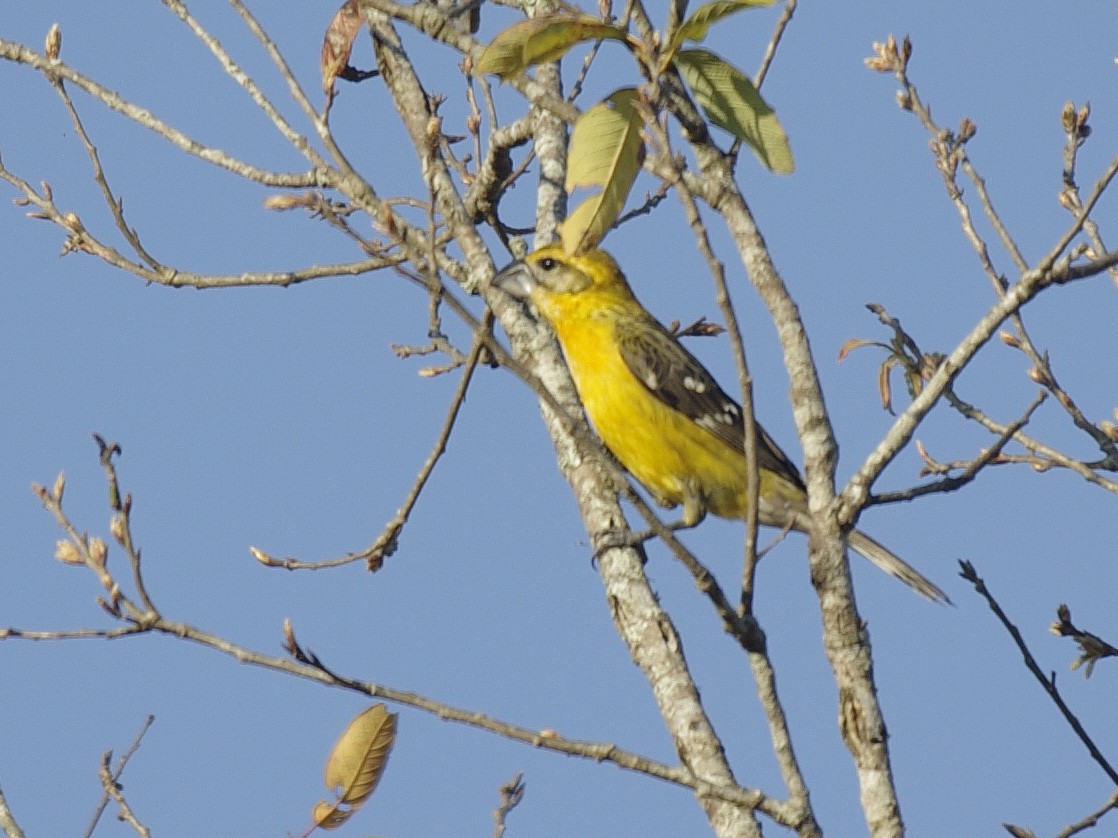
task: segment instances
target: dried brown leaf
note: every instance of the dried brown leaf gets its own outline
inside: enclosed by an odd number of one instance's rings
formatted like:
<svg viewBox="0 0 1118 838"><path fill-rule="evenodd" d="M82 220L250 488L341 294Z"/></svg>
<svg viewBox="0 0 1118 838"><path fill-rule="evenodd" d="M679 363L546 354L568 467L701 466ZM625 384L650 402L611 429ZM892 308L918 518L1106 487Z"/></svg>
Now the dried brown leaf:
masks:
<svg viewBox="0 0 1118 838"><path fill-rule="evenodd" d="M895 356L890 356L881 366L879 372L879 389L883 408L891 414L895 414L891 402L891 391L890 372L893 367L897 365L897 361Z"/></svg>
<svg viewBox="0 0 1118 838"><path fill-rule="evenodd" d="M326 30L321 54L320 65L323 82L323 90L329 97L332 93L334 81L338 76L342 75L349 63L350 56L355 39L365 20L360 12L358 0L347 0L337 12Z"/></svg>
<svg viewBox="0 0 1118 838"><path fill-rule="evenodd" d="M846 358L853 350L867 346L881 345L878 342L866 339L855 338L851 338L844 343L840 349L837 360L839 363L843 362Z"/></svg>
<svg viewBox="0 0 1118 838"><path fill-rule="evenodd" d="M313 814L316 825L326 829L334 828L345 822L370 796L381 779L396 736L397 715L388 712L384 703L378 703L359 714L350 724L334 746L326 764L324 775L326 784L338 797L333 803L321 801L314 807Z"/></svg>

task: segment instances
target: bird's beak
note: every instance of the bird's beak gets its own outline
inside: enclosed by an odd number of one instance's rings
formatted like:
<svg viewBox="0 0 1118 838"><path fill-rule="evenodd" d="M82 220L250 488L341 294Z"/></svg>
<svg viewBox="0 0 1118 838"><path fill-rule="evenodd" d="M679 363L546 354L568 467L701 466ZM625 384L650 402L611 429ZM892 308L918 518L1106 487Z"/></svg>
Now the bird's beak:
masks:
<svg viewBox="0 0 1118 838"><path fill-rule="evenodd" d="M519 299L524 299L529 297L535 284L534 278L528 265L519 259L507 266L494 276L492 285Z"/></svg>

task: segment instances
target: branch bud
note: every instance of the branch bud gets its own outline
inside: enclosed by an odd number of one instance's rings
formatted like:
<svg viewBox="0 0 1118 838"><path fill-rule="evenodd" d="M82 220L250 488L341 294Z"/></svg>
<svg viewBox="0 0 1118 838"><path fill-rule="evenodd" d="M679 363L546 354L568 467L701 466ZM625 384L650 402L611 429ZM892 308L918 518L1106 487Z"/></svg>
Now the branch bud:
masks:
<svg viewBox="0 0 1118 838"><path fill-rule="evenodd" d="M76 545L71 540L59 540L56 544L55 558L60 561L67 564L76 565L84 564L84 561Z"/></svg>
<svg viewBox="0 0 1118 838"><path fill-rule="evenodd" d="M59 24L54 22L49 30L45 39L45 43L44 47L46 56L50 61L57 61L59 57L62 39Z"/></svg>
<svg viewBox="0 0 1118 838"><path fill-rule="evenodd" d="M874 55L863 60L866 66L870 69L877 72L891 72L898 68L898 58L896 42L894 36L890 35L885 43L874 42L872 46Z"/></svg>
<svg viewBox="0 0 1118 838"><path fill-rule="evenodd" d="M281 565L274 558L262 550L251 545L249 548L251 554L257 561L266 566L274 567Z"/></svg>
<svg viewBox="0 0 1118 838"><path fill-rule="evenodd" d="M1087 127L1087 123L1090 113L1090 102L1085 102L1079 109L1076 115L1077 128L1081 132Z"/></svg>
<svg viewBox="0 0 1118 838"><path fill-rule="evenodd" d="M1076 109L1073 101L1068 100L1063 107L1060 118L1061 122L1061 126L1065 133L1071 134L1075 132L1076 126Z"/></svg>
<svg viewBox="0 0 1118 838"><path fill-rule="evenodd" d="M126 526L124 516L118 513L111 518L109 530L111 535L120 543L123 544L126 536Z"/></svg>
<svg viewBox="0 0 1118 838"><path fill-rule="evenodd" d="M277 211L284 211L293 209L299 206L305 205L306 201L304 197L296 194L278 194L269 196L264 199L263 204L266 209Z"/></svg>
<svg viewBox="0 0 1118 838"><path fill-rule="evenodd" d="M98 568L103 570L106 566L108 546L101 538L95 536L89 539L89 551L92 562Z"/></svg>
<svg viewBox="0 0 1118 838"><path fill-rule="evenodd" d="M1067 187L1061 191L1058 197L1059 204L1065 209L1073 213L1078 211L1080 207L1080 203L1076 194L1073 188Z"/></svg>

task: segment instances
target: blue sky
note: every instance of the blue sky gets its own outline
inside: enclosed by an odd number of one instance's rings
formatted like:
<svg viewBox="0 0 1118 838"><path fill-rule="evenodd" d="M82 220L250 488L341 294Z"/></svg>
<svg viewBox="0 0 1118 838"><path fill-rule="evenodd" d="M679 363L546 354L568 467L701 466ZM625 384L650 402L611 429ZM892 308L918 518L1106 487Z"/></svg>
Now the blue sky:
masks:
<svg viewBox="0 0 1118 838"><path fill-rule="evenodd" d="M390 272L279 289L174 290L146 285L79 253L60 258L61 232L9 203L5 184L0 219L5 304L0 308L0 425L9 443L0 472L0 626L48 629L106 626L92 577L51 558L60 533L28 488L67 471L66 507L79 528L105 536L110 516L92 431L122 444L121 481L135 497L134 524L151 592L165 615L278 655L283 620L336 671L573 738L610 742L671 763L675 756L642 677L613 630L580 524L528 389L503 371L479 370L446 454L385 570L372 576L359 567L295 574L260 567L247 547L316 561L369 545L400 504L440 427L458 375L420 378L426 359L397 360L390 345L426 343L426 299ZM764 89L791 137L798 172L777 178L743 157L739 178L810 331L848 476L891 425L876 396L877 354L864 348L838 366L837 350L849 337L888 338L863 304L882 303L928 350L949 351L993 299L934 168L923 129L895 106L892 80L863 68L872 42L909 33L917 48L910 72L937 119L952 128L966 115L979 125L969 150L1024 253L1035 260L1069 224L1059 204L1063 102L1091 100L1094 134L1080 157L1080 184L1089 188L1116 148L1114 8L1101 4L948 3L801 4ZM869 625L904 815L913 835L997 835L1004 820L1049 834L1103 803L1112 789L1031 678L985 606L955 576L957 558L974 561L1104 751L1116 740L1113 669L1103 664L1090 682L1066 669L1074 648L1045 632L1059 602L1070 603L1075 622L1113 639L1115 499L1069 475L1006 467L989 471L963 492L867 512L861 525L947 589L958 607L934 608L855 558L859 604ZM334 739L367 702L161 637L114 641L0 644L0 786L28 835L80 834L100 794L95 771L103 750L123 751L148 712L157 720L123 779L130 803L156 834L233 836L297 834L322 793L321 766ZM534 750L399 707L399 741L377 795L342 833L414 836L489 834L499 785L523 770L528 794L510 820L510 835L704 835L706 822L688 792L604 766ZM275 270L359 258L351 245L318 221L262 209L267 192L207 166L74 94L131 224L162 261L200 272ZM0 6L0 37L39 48L51 22L62 24L64 61L206 142L262 165L296 172L305 166L181 24L157 2L76 3L12 0ZM830 835L864 834L855 777L840 739L802 537L792 536L762 564L758 606L819 819ZM647 572L678 625L705 703L742 783L781 793L748 666L684 571L655 546ZM0 70L0 152L7 167L33 183L49 180L58 203L119 245L67 116L47 83L27 69L5 63ZM1050 293L1025 314L1034 337L1089 418L1112 417L1116 288L1103 278ZM708 279L671 201L607 240L642 298L663 320L718 317ZM332 121L347 153L384 196L418 193L414 158L379 81L343 87ZM714 233L743 320L762 422L799 461L776 334L720 232ZM992 343L960 380L959 391L1005 422L1019 415L1035 395L1019 354ZM315 97L319 47L334 5L273 2L256 11ZM224 5L194 10L293 119L299 117L261 51ZM941 407L916 436L942 461L973 457L990 438ZM711 38L711 48L752 71L777 12L740 14ZM684 539L732 587L740 554L740 526L712 520ZM452 55L410 39L429 89L447 92L452 116L463 86ZM1029 426L1041 439L1087 460L1098 455L1052 403ZM585 101L635 79L612 44ZM734 381L726 340L691 343L721 380ZM885 473L882 488L912 486L921 463L909 450ZM530 224L527 179L503 210L511 224ZM506 10L486 9L484 37L515 18ZM1106 199L1096 213L1106 239L1115 201ZM362 36L353 63L366 68L373 60ZM447 330L464 347L469 335L447 314ZM516 97L501 95L501 116L519 114ZM108 817L97 835L131 834Z"/></svg>

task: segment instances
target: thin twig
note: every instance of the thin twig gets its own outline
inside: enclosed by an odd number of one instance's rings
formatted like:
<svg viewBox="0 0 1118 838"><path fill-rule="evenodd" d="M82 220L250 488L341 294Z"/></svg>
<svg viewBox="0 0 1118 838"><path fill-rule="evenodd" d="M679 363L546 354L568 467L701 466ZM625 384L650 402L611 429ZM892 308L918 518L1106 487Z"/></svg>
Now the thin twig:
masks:
<svg viewBox="0 0 1118 838"><path fill-rule="evenodd" d="M633 534L632 540L638 542L654 536L660 539L691 574L697 587L711 602L717 615L722 621L724 630L747 652L763 651L765 647L765 637L755 619L749 615L743 615L729 600L713 573L689 550L676 538L676 531L657 516L630 483L626 488L626 498L636 509L651 529L646 533Z"/></svg>
<svg viewBox="0 0 1118 838"><path fill-rule="evenodd" d="M842 492L840 518L853 521L857 509L864 501L874 480L909 440L917 427L962 370L1005 320L1016 316L1020 308L1048 287L1081 278L1094 269L1105 270L1113 264L1111 253L1095 259L1087 271L1084 264L1071 265L1073 254L1063 255L1086 215L1118 171L1117 156L1074 224L1036 268L1023 271L1015 285L1006 285L989 264L984 243L978 238L976 245L999 292L998 301L945 359ZM893 73L903 87L898 98L903 108L925 114L929 131L938 132L932 143L951 195L959 192L953 181L953 169L960 159L962 145L973 135L973 125L961 131L959 140L935 127L907 77L907 65L912 45L906 40L900 48L891 37L887 43L875 45L876 55L866 61L871 69ZM1056 395L1063 402L1072 400L1061 392ZM1095 428L1091 435L1097 440L1101 431ZM1006 247L1016 248L1010 239Z"/></svg>
<svg viewBox="0 0 1118 838"><path fill-rule="evenodd" d="M876 494L871 493L867 499L867 506L907 501L932 493L943 493L955 491L972 482L983 469L1000 457L1003 449L1029 421L1032 415L1047 398L1047 393L1041 391L1020 418L1009 424L990 447L984 450L980 456L969 462L961 474L901 491Z"/></svg>
<svg viewBox="0 0 1118 838"><path fill-rule="evenodd" d="M500 788L501 800L500 804L494 812L495 827L494 832L494 838L503 838L505 832L507 815L522 801L525 791L525 786L522 773L517 773L511 780Z"/></svg>
<svg viewBox="0 0 1118 838"><path fill-rule="evenodd" d="M1043 673L1016 626L1010 620L987 586L983 579L979 577L973 563L964 560L959 562L961 567L960 576L972 584L979 595L983 597L999 621L1010 635L1023 657L1026 667L1043 688L1093 758L1113 783L1118 784L1118 772L1110 764L1095 744L1081 723L1063 699L1055 683L1055 674L1047 676Z"/></svg>
<svg viewBox="0 0 1118 838"><path fill-rule="evenodd" d="M1095 469L1104 469L1115 470L1118 466L1110 458L1094 462L1084 462L1069 456L1020 431L1014 436L1014 440L1033 455L1024 462L1040 471L1055 467L1065 468L1073 471L1087 481L1108 491L1118 494L1118 482L1107 479L1097 474ZM945 389L944 398L957 410L967 418L978 423L993 433L1002 434L1008 426L995 421L979 409L960 398L952 387ZM1015 459L1008 455L1003 455L1004 461L1011 462Z"/></svg>
<svg viewBox="0 0 1118 838"><path fill-rule="evenodd" d="M0 641L8 639L16 639L34 641L76 640L85 639L115 639L145 632L147 630L141 626L131 625L112 629L41 630L23 630L12 627L0 628Z"/></svg>
<svg viewBox="0 0 1118 838"><path fill-rule="evenodd" d="M1020 275L1028 270L1028 264L995 208L984 179L975 168L967 153L967 144L977 130L972 122L964 120L958 132L953 133L937 125L908 75L908 50L894 51L888 57L889 48L886 44L882 60L892 59L894 74L901 86L900 99L906 109L914 113L932 136L932 148L950 198L961 218L964 231L978 254L984 270L999 295L1003 295L1008 284L991 263L987 246L975 227L970 211L956 180L956 172L960 167L975 186L983 210ZM1050 390L1067 412L1077 427L1089 434L1096 443L1111 456L1118 456L1114 444L1103 431L1087 420L1072 398L1058 383L1047 354L1039 351L1030 337L1019 312L1014 312L1010 318L1016 332L1015 345L1030 358L1037 372L1036 379ZM1065 250L1086 220L1090 209L1079 204L1078 193L1073 192L1076 222L1041 263L1041 269L1052 265ZM1105 176L1091 197L1096 200L1115 173L1113 162L1109 176ZM1065 184L1069 174L1065 164ZM1078 122L1073 108L1072 120Z"/></svg>
<svg viewBox="0 0 1118 838"><path fill-rule="evenodd" d="M325 169L316 168L304 173L279 173L259 168L238 159L221 150L200 143L157 117L149 111L128 101L59 60L53 61L21 44L0 38L0 58L29 66L49 77L58 76L75 85L110 109L166 139L185 153L232 172L248 180L269 186L293 188L332 186L332 181Z"/></svg>
<svg viewBox="0 0 1118 838"><path fill-rule="evenodd" d="M774 59L777 50L782 40L784 34L791 21L797 6L797 0L787 0L781 15L777 22L768 44L760 66L753 80L754 86L759 90L763 84Z"/></svg>
<svg viewBox="0 0 1118 838"><path fill-rule="evenodd" d="M330 155L336 169L330 169L315 149L287 123L266 98L252 79L242 72L218 43L191 17L177 0L162 0L195 31L233 79L245 89L253 100L266 114L283 136L302 154L333 174L332 185L347 196L393 235L406 252L409 260L418 263L429 247L423 233L393 211L377 194L373 186L358 173L338 144L330 128L325 114L318 115L273 41L241 0L230 0L250 30L261 43L288 84L289 92L312 123L318 137ZM440 249L438 253L438 267L456 277L461 278L460 266Z"/></svg>
<svg viewBox="0 0 1118 838"><path fill-rule="evenodd" d="M317 167L326 167L326 162L305 136L296 130L284 117L251 77L241 67L224 48L217 39L202 26L179 0L162 0L163 4L186 24L193 34L211 53L220 64L224 73L243 89L288 143ZM305 109L309 108L308 101L273 44L246 9L236 0L231 2L269 53L288 83L290 92ZM307 116L316 123L312 110Z"/></svg>
<svg viewBox="0 0 1118 838"><path fill-rule="evenodd" d="M1085 104L1077 110L1073 102L1067 102L1061 115L1061 122L1065 132L1064 163L1063 180L1065 189L1060 194L1059 203L1074 216L1082 210L1082 200L1076 177L1076 167L1078 152L1090 135L1091 129L1087 123L1090 113L1089 105ZM1097 223L1089 218L1084 222L1083 229L1096 252L1101 253L1107 252L1107 248L1102 239ZM1115 283L1118 284L1118 268L1111 268L1110 274Z"/></svg>
<svg viewBox="0 0 1118 838"><path fill-rule="evenodd" d="M486 347L485 338L476 338L464 364L464 371L449 407L446 418L433 447L399 509L372 544L357 552L349 553L341 557L313 562L305 561L290 557L276 558L256 548L252 548L253 557L267 566L291 570L320 570L344 565L363 560L367 562L368 569L375 572L383 566L384 559L393 554L398 546L398 539L435 467L445 450L479 360ZM481 326L493 317L488 311Z"/></svg>
<svg viewBox="0 0 1118 838"><path fill-rule="evenodd" d="M310 266L282 272L245 272L237 274L200 274L170 266L155 270L142 263L132 260L94 236L75 213L65 211L58 207L49 188L38 191L29 183L9 170L0 161L0 178L24 194L15 202L22 206L34 206L38 211L29 213L31 217L49 221L68 232L64 253L76 251L88 253L147 282L170 287L189 287L204 289L264 286L286 287L317 279L355 276L398 265L409 258L406 254L390 253L378 257L352 262Z"/></svg>
<svg viewBox="0 0 1118 838"><path fill-rule="evenodd" d="M129 824L141 838L150 838L151 834L150 830L140 822L123 795L123 788L116 782L111 769L112 751L107 751L103 754L99 771L99 776L105 793L115 801L120 811L118 815L119 819Z"/></svg>
<svg viewBox="0 0 1118 838"><path fill-rule="evenodd" d="M110 527L113 536L124 550L133 573L133 583L137 594L148 615L158 613L147 591L142 574L141 554L133 539L131 520L132 497L130 493L121 498L114 457L120 455L121 449L117 443L109 444L96 432L93 436L99 447L100 460L110 488L109 506L115 514Z"/></svg>
<svg viewBox="0 0 1118 838"><path fill-rule="evenodd" d="M290 95L303 112L307 119L312 122L317 122L317 112L275 43L244 4L239 0L229 0L230 4L239 14L249 30L264 48L283 79L287 83Z"/></svg>
<svg viewBox="0 0 1118 838"><path fill-rule="evenodd" d="M1091 266L1093 273L1082 265L1074 266L1062 263L1047 271L1035 269L1026 272L978 321L950 354L946 356L905 411L899 416L884 438L850 480L841 493L840 521L849 522L864 502L871 485L902 448L908 443L916 429L960 373L1006 319L1047 288L1093 275L1105 270L1110 264L1109 254L1107 259L1095 260Z"/></svg>
<svg viewBox="0 0 1118 838"><path fill-rule="evenodd" d="M123 211L123 200L116 197L108 183L97 149L89 136L72 100L60 78L51 78L52 84L61 98L70 116L79 137L93 166L94 179L100 189L119 230L138 255L153 271L161 272L165 269L143 246L136 231L127 224Z"/></svg>
<svg viewBox="0 0 1118 838"><path fill-rule="evenodd" d="M1097 825L1103 816L1114 810L1118 810L1118 791L1116 791L1107 802L1078 822L1070 825L1056 834L1053 838L1069 838Z"/></svg>
<svg viewBox="0 0 1118 838"><path fill-rule="evenodd" d="M128 748L117 761L116 769L111 772L111 780L114 785L118 782L129 760L138 750L144 736L154 722L154 715L148 715ZM82 838L91 838L111 798L106 789Z"/></svg>

